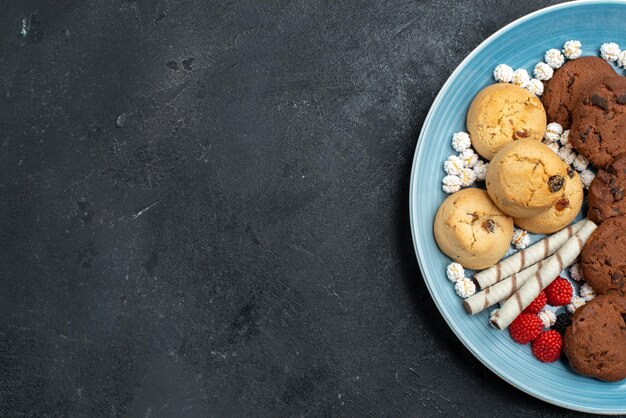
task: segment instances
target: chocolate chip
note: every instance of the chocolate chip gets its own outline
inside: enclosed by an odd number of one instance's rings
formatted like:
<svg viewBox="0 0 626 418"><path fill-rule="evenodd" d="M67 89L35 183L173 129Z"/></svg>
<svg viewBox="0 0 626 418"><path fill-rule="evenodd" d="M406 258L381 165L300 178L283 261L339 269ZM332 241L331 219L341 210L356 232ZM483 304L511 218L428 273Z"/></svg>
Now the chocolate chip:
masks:
<svg viewBox="0 0 626 418"><path fill-rule="evenodd" d="M575 80L575 77L571 76L567 83L567 88L569 89L571 87Z"/></svg>
<svg viewBox="0 0 626 418"><path fill-rule="evenodd" d="M623 287L624 281L624 274L620 271L616 272L611 275L611 283L615 285L620 288Z"/></svg>
<svg viewBox="0 0 626 418"><path fill-rule="evenodd" d="M610 189L612 195L615 202L621 201L624 197L624 191L620 186L613 188Z"/></svg>
<svg viewBox="0 0 626 418"><path fill-rule="evenodd" d="M585 143L586 140L588 136L591 132L592 128L593 127L589 126L584 133L581 130L580 137L581 142Z"/></svg>
<svg viewBox="0 0 626 418"><path fill-rule="evenodd" d="M595 216L595 220L594 221L598 223L603 221L604 220L603 211L598 208L594 208L592 209L593 211Z"/></svg>
<svg viewBox="0 0 626 418"><path fill-rule="evenodd" d="M472 218L472 222L476 222L474 221L478 220L479 217L477 213L473 213L471 214Z"/></svg>
<svg viewBox="0 0 626 418"><path fill-rule="evenodd" d="M488 219L482 222L481 226L490 233L494 233L496 230L496 224L492 219Z"/></svg>
<svg viewBox="0 0 626 418"><path fill-rule="evenodd" d="M527 131L523 130L521 131L517 131L515 132L515 136L519 138L527 138L529 137L529 133Z"/></svg>
<svg viewBox="0 0 626 418"><path fill-rule="evenodd" d="M608 104L608 100L604 97L601 96L597 94L593 94L591 97L591 104L597 107L601 107L604 111L608 111L609 109Z"/></svg>
<svg viewBox="0 0 626 418"><path fill-rule="evenodd" d="M549 189L552 193L556 193L562 189L565 181L564 177L559 175L554 175L549 177L548 181L548 185Z"/></svg>
<svg viewBox="0 0 626 418"><path fill-rule="evenodd" d="M558 211L562 211L568 207L569 207L570 204L569 199L565 198L561 198L555 205L555 209Z"/></svg>
<svg viewBox="0 0 626 418"><path fill-rule="evenodd" d="M622 105L626 104L626 94L622 94L617 97L615 101L616 101L617 104Z"/></svg>
<svg viewBox="0 0 626 418"><path fill-rule="evenodd" d="M568 168L567 172L568 176L570 179L574 178L575 171L571 168Z"/></svg>

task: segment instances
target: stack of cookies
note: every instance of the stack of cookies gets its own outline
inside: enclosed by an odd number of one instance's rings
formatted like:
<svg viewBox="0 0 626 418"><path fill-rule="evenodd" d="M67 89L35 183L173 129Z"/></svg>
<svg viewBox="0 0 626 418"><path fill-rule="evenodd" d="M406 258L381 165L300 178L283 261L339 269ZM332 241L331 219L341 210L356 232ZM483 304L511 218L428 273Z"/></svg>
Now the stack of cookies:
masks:
<svg viewBox="0 0 626 418"><path fill-rule="evenodd" d="M547 119L543 103L533 94L517 85L500 83L486 87L474 99L467 113L467 125L474 149L483 158L489 161L485 180L487 193L477 189L465 189L450 196L441 206L436 216L434 230L436 240L443 252L466 268L483 269L492 266L507 253L514 231L514 224L527 231L546 234L561 230L572 222L581 209L584 194L580 176L565 163L547 146L541 142L546 131ZM491 221L492 228L485 227Z"/></svg>
<svg viewBox="0 0 626 418"><path fill-rule="evenodd" d="M582 276L599 296L576 311L564 337L564 351L570 361L570 365L580 373L609 381L614 381L626 378L626 215L626 202L623 197L626 186L626 77L619 76L605 60L595 57L586 57L566 63L546 84L543 100L549 122L556 122L570 129L570 144L599 171L588 189L588 218L599 225L590 237L582 251L580 262Z"/></svg>

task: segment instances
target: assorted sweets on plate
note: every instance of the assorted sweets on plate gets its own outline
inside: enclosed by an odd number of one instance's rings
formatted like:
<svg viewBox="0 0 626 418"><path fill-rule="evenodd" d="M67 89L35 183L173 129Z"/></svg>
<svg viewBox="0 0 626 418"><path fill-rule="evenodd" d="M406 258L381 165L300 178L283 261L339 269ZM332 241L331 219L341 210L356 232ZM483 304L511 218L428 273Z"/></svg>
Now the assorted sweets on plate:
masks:
<svg viewBox="0 0 626 418"><path fill-rule="evenodd" d="M556 362L563 352L572 368L580 374L607 381L618 381L626 378L626 198L626 79L613 68L626 68L626 54L615 42L601 45L599 57L583 55L580 41L570 40L559 49L550 49L531 72L501 64L493 70L495 83L486 87L475 96L467 112L467 131L452 134L452 146L456 152L445 161L442 189L450 195L441 203L434 220L434 237L441 251L452 259L445 273L462 299L465 312L473 315L491 308L489 323L498 330L507 329L514 342L530 345L531 353L542 362ZM587 217L576 222L586 199Z"/></svg>

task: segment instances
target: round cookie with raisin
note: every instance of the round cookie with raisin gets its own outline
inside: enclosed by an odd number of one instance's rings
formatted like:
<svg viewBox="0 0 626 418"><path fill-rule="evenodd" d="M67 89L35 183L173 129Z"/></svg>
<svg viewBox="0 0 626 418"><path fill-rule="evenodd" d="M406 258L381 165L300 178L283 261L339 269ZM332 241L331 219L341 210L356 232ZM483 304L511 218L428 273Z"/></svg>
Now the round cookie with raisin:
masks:
<svg viewBox="0 0 626 418"><path fill-rule="evenodd" d="M625 197L626 189L626 153L616 158L604 169L599 170L589 187L588 196L588 203L589 207L588 212L589 219L599 224L612 217L621 216L626 214L626 201Z"/></svg>
<svg viewBox="0 0 626 418"><path fill-rule="evenodd" d="M585 95L574 111L569 139L573 147L597 168L603 168L610 164L613 159L626 151L626 77L617 76L606 78L595 86Z"/></svg>
<svg viewBox="0 0 626 418"><path fill-rule="evenodd" d="M572 122L572 115L583 94L606 77L617 75L609 63L599 57L588 56L569 61L556 71L551 79L545 83L545 87L541 100L545 108L548 122L557 122L565 129L569 129Z"/></svg>
<svg viewBox="0 0 626 418"><path fill-rule="evenodd" d="M563 349L572 367L580 374L611 382L626 379L626 298L615 295L602 295L592 300L583 306L577 309L572 319L572 324L566 329L563 341Z"/></svg>
<svg viewBox="0 0 626 418"><path fill-rule="evenodd" d="M486 184L489 195L497 206L505 213L516 218L528 218L540 215L557 203L562 196L566 178L568 177L568 166L551 150L543 143L528 139L522 139L510 143L505 146L495 155L487 169Z"/></svg>
<svg viewBox="0 0 626 418"><path fill-rule="evenodd" d="M492 266L504 256L509 247L513 234L513 222L512 218L503 213L492 201L486 191L475 188L468 188L450 195L440 206L434 219L434 234L436 242L443 253L466 268L475 269L482 269Z"/></svg>
<svg viewBox="0 0 626 418"><path fill-rule="evenodd" d="M466 123L475 149L484 159L491 160L497 152L505 145L513 141L526 138L541 142L546 128L546 115L541 101L533 94L521 87L506 83L497 83L489 86L480 91L473 100L468 111Z"/></svg>
<svg viewBox="0 0 626 418"><path fill-rule="evenodd" d="M612 292L624 294L626 290L626 233L626 216L611 218L602 223L591 235L584 246L580 258L580 265L583 277L596 293L601 294Z"/></svg>

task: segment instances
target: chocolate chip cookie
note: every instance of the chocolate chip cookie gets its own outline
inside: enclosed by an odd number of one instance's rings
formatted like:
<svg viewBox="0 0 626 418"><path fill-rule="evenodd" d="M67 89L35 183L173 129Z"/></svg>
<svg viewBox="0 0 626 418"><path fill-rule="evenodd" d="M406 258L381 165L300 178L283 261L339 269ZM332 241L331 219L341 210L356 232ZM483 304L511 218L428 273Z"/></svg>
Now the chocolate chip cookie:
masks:
<svg viewBox="0 0 626 418"><path fill-rule="evenodd" d="M611 66L603 59L596 57L583 57L569 61L555 72L553 77L545 84L544 92L542 96L542 102L546 110L548 122L556 122L562 125L565 130L570 128L572 121L572 113L579 102L582 95L595 85L605 78L617 75Z"/></svg>
<svg viewBox="0 0 626 418"><path fill-rule="evenodd" d="M615 159L604 170L599 170L589 188L588 195L588 217L597 224L599 224L612 217L621 216L626 214L626 201L625 197L626 189L626 154L622 154Z"/></svg>
<svg viewBox="0 0 626 418"><path fill-rule="evenodd" d="M626 378L626 315L626 298L615 295L603 295L594 299L577 310L572 319L572 325L567 328L564 337L564 351L574 369L581 374L606 381L618 381Z"/></svg>
<svg viewBox="0 0 626 418"><path fill-rule="evenodd" d="M583 276L596 293L601 294L612 292L624 295L626 291L626 233L626 216L611 218L602 223L592 234L582 250L580 262Z"/></svg>
<svg viewBox="0 0 626 418"><path fill-rule="evenodd" d="M617 156L626 152L626 77L617 76L606 78L583 95L581 101L575 109L572 118L572 124L569 138L572 146L595 166L599 168L604 168Z"/></svg>

